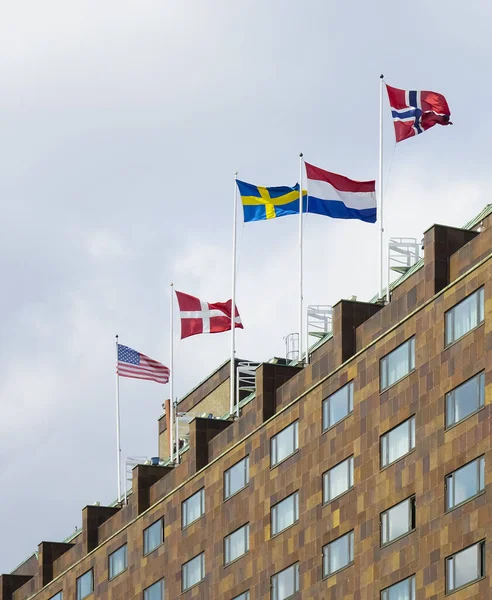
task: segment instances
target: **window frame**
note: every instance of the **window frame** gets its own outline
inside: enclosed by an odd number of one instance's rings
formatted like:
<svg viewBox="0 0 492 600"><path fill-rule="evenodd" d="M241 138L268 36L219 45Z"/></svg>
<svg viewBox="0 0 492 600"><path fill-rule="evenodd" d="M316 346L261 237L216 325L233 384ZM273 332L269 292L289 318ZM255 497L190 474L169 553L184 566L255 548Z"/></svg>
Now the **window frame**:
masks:
<svg viewBox="0 0 492 600"><path fill-rule="evenodd" d="M143 555L146 556L154 551L161 546L164 542L164 521L163 516L155 521L143 530ZM146 549L147 543L147 538L146 534L150 529L154 527L160 523L160 543L151 549Z"/></svg>
<svg viewBox="0 0 492 600"><path fill-rule="evenodd" d="M270 469L274 468L295 454L299 449L299 420L298 418L270 438ZM286 431L292 427L292 432L293 450L282 458L277 460L278 454L278 436L288 432ZM275 457L275 463L274 460L274 455Z"/></svg>
<svg viewBox="0 0 492 600"><path fill-rule="evenodd" d="M250 548L250 523L248 522L226 535L223 539L223 545L224 567L228 566L248 553ZM229 561L227 555L230 554L230 543L228 548L228 542L234 535L239 533L239 532L244 529L244 547L245 549L243 553L233 558L229 557Z"/></svg>
<svg viewBox="0 0 492 600"><path fill-rule="evenodd" d="M481 410L485 407L485 370L482 370L464 381L446 393L444 398L445 408L444 414L445 426L446 431L461 423ZM458 389L474 380L476 378L478 391L477 398L477 407L472 411L459 420L455 420L456 408L455 394ZM450 397L452 402L452 410L454 418L452 422L448 424L449 404Z"/></svg>
<svg viewBox="0 0 492 600"><path fill-rule="evenodd" d="M205 515L205 486L195 492L182 501L181 506L181 528L185 529L194 523ZM192 521L188 521L185 525L185 518L184 520L185 512L185 505L198 494L200 494L200 515Z"/></svg>
<svg viewBox="0 0 492 600"><path fill-rule="evenodd" d="M49 600L63 600L63 590L60 590L60 591L56 593L51 597L50 596Z"/></svg>
<svg viewBox="0 0 492 600"><path fill-rule="evenodd" d="M380 437L379 450L380 448L380 469L382 470L394 464L415 450L416 444L416 415L414 414L409 417L384 433ZM389 440L386 446L386 452L383 453L383 439L389 439L389 435L399 428L404 426L408 422L408 436L410 445L409 450L390 462L389 459L389 447L390 449ZM383 455L387 455L388 462L383 465ZM413 448L411 445L413 440Z"/></svg>
<svg viewBox="0 0 492 600"><path fill-rule="evenodd" d="M354 455L352 454L338 463L333 466L322 474L322 505L324 506L343 496L354 488ZM330 483L329 474L335 469L340 466L349 460L348 477L348 487L344 491L340 493L335 496L327 498L326 490L330 491ZM327 486L325 483L325 478L327 481ZM328 496L330 495L328 492Z"/></svg>
<svg viewBox="0 0 492 600"><path fill-rule="evenodd" d="M83 600L88 597L92 594L94 593L94 570L95 569L91 568L90 569L83 573L83 574L76 578L76 600ZM91 582L91 591L87 594L84 596L79 595L79 581L81 581L85 576L89 574L90 572Z"/></svg>
<svg viewBox="0 0 492 600"><path fill-rule="evenodd" d="M271 600L288 600L293 597L299 592L300 588L300 576L299 561L298 561L273 574L270 579L270 590L271 588L270 596ZM275 593L274 581L276 581L279 576L285 572L290 569L294 569L294 593L288 596L281 598Z"/></svg>
<svg viewBox="0 0 492 600"><path fill-rule="evenodd" d="M127 542L124 543L114 551L108 555L108 580L111 581L119 575L128 569L128 547ZM123 549L124 549L124 565L125 565L123 569L114 574L111 573L112 557Z"/></svg>
<svg viewBox="0 0 492 600"><path fill-rule="evenodd" d="M278 535L287 529L299 522L299 490L297 490L271 506L270 511L270 537L272 538ZM278 509L281 504L287 501L292 498L293 499L294 505L294 518L293 522L281 529L278 529ZM276 525L276 529L274 532L274 522ZM273 515L275 510L275 516Z"/></svg>
<svg viewBox="0 0 492 600"><path fill-rule="evenodd" d="M408 596L408 600L416 600L416 575L412 573L412 575L393 584L381 590L380 595L380 600L389 600L389 593L392 588L404 582L408 581L408 588L409 592Z"/></svg>
<svg viewBox="0 0 492 600"><path fill-rule="evenodd" d="M165 600L165 579L161 578L143 590L143 600L147 600L146 596L146 592L156 585L161 584L162 585L161 590L161 600Z"/></svg>
<svg viewBox="0 0 492 600"><path fill-rule="evenodd" d="M380 513L380 547L382 548L386 547L396 541L402 539L416 530L416 496L414 494L391 506ZM383 523L384 515L388 514L392 510L399 506L407 501L409 505L408 516L410 525L410 529L396 537L385 541L383 539ZM389 532L389 517L386 526L387 531Z"/></svg>
<svg viewBox="0 0 492 600"><path fill-rule="evenodd" d="M444 313L444 347L447 348L481 325L485 320L485 296L484 285L483 285L470 293L461 300L455 304ZM455 338L455 327L454 310L462 304L474 296L475 294L476 296L477 324L472 327L457 338ZM451 341L448 341L448 315L453 316L451 327L453 336Z"/></svg>
<svg viewBox="0 0 492 600"><path fill-rule="evenodd" d="M380 358L379 365L379 371L380 393L384 392L401 381L416 370L415 344L416 336L415 334L397 346L391 351ZM389 384L389 357L406 344L408 345L408 371L403 375ZM386 384L383 388L383 367L386 372L384 376L385 378Z"/></svg>
<svg viewBox="0 0 492 600"><path fill-rule="evenodd" d="M181 589L182 593L188 591L188 590L204 581L206 576L205 569L205 552L203 551L181 565ZM185 567L198 558L200 559L200 572L201 578L197 581L185 588L184 585L185 584L183 571Z"/></svg>
<svg viewBox="0 0 492 600"><path fill-rule="evenodd" d="M445 512L447 513L478 497L485 492L485 455L480 455L480 456L470 461L459 467L445 476ZM455 502L455 488L454 477L456 473L475 462L476 464L476 472L477 492L458 503L455 503L451 506L448 506L448 491L449 487L448 480L453 481L453 488L452 492L453 496L453 501ZM479 488L481 484L483 487Z"/></svg>
<svg viewBox="0 0 492 600"><path fill-rule="evenodd" d="M249 454L242 459L238 461L225 470L223 476L223 481L224 501L225 501L234 496L241 491L246 488L249 484L250 479L249 470ZM235 468L244 462L245 481L244 485L233 492L227 493L227 489L230 488L230 484L228 481L228 474Z"/></svg>
<svg viewBox="0 0 492 600"><path fill-rule="evenodd" d="M347 418L353 413L353 409L354 403L353 399L354 395L354 380L352 379L334 392L326 397L322 402L322 433L328 431ZM330 421L330 400L345 389L347 387L347 396L346 400L348 412L338 420L332 423ZM327 417L325 421L325 413Z"/></svg>
<svg viewBox="0 0 492 600"><path fill-rule="evenodd" d="M486 576L486 563L485 540L483 539L462 549L452 554L445 558L445 593L450 594L462 589L482 579ZM477 569L481 570L479 576L457 587L450 588L448 587L449 579L449 563L452 559L454 561L455 557L463 552L475 546L477 547ZM453 561L453 567L454 571L453 576L453 584L456 576L455 569L455 564Z"/></svg>
<svg viewBox="0 0 492 600"><path fill-rule="evenodd" d="M325 544L322 548L322 578L326 579L353 565L354 563L354 544L355 540L354 529ZM330 562L330 546L346 537L348 537L348 545L349 561L341 567L331 572L324 569L327 564L329 569ZM324 553L326 548L326 554Z"/></svg>
<svg viewBox="0 0 492 600"><path fill-rule="evenodd" d="M246 590L233 598L232 600L250 600L250 590Z"/></svg>

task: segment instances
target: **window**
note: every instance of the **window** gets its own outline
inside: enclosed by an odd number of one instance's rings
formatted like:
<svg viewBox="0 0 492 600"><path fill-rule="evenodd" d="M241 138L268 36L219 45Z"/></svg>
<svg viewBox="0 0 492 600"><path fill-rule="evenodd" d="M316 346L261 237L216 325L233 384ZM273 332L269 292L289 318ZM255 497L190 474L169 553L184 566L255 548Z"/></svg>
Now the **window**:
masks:
<svg viewBox="0 0 492 600"><path fill-rule="evenodd" d="M330 502L353 487L354 483L354 458L351 456L323 474L323 503L327 503Z"/></svg>
<svg viewBox="0 0 492 600"><path fill-rule="evenodd" d="M450 592L479 579L485 575L485 542L482 541L459 552L446 559L446 592Z"/></svg>
<svg viewBox="0 0 492 600"><path fill-rule="evenodd" d="M125 544L113 553L109 555L109 580L115 577L127 568L127 545Z"/></svg>
<svg viewBox="0 0 492 600"><path fill-rule="evenodd" d="M204 490L203 488L191 496L182 503L182 528L186 527L201 517L205 512L205 497Z"/></svg>
<svg viewBox="0 0 492 600"><path fill-rule="evenodd" d="M463 420L484 406L484 400L485 376L482 372L462 384L447 394L446 395L446 427L449 427Z"/></svg>
<svg viewBox="0 0 492 600"><path fill-rule="evenodd" d="M246 524L224 538L224 560L225 566L249 551L249 524Z"/></svg>
<svg viewBox="0 0 492 600"><path fill-rule="evenodd" d="M205 556L203 552L186 563L182 565L182 591L185 591L201 581L205 578Z"/></svg>
<svg viewBox="0 0 492 600"><path fill-rule="evenodd" d="M251 592L247 591L237 596L232 600L250 600L250 593Z"/></svg>
<svg viewBox="0 0 492 600"><path fill-rule="evenodd" d="M271 438L271 467L275 466L287 457L293 454L298 448L298 421L296 421Z"/></svg>
<svg viewBox="0 0 492 600"><path fill-rule="evenodd" d="M350 382L333 394L327 397L323 402L322 410L323 414L323 432L330 428L353 412L353 382Z"/></svg>
<svg viewBox="0 0 492 600"><path fill-rule="evenodd" d="M164 600L164 579L161 579L149 587L144 590L144 600Z"/></svg>
<svg viewBox="0 0 492 600"><path fill-rule="evenodd" d="M485 458L482 456L458 469L446 477L445 488L446 486L446 509L449 510L472 498L485 489Z"/></svg>
<svg viewBox="0 0 492 600"><path fill-rule="evenodd" d="M76 583L76 596L77 600L82 600L88 596L92 593L94 589L93 584L93 570L91 569L85 573L81 576L77 578Z"/></svg>
<svg viewBox="0 0 492 600"><path fill-rule="evenodd" d="M224 472L224 497L227 499L245 487L249 482L249 455Z"/></svg>
<svg viewBox="0 0 492 600"><path fill-rule="evenodd" d="M296 563L272 576L271 581L271 600L285 600L292 597L299 589L299 563Z"/></svg>
<svg viewBox="0 0 492 600"><path fill-rule="evenodd" d="M409 533L415 529L415 497L412 497L381 513L381 544L385 545Z"/></svg>
<svg viewBox="0 0 492 600"><path fill-rule="evenodd" d="M154 550L158 547L163 543L163 520L161 519L154 523L144 530L144 555L148 554Z"/></svg>
<svg viewBox="0 0 492 600"><path fill-rule="evenodd" d="M445 314L445 344L447 346L456 341L484 321L484 288L482 287L449 310Z"/></svg>
<svg viewBox="0 0 492 600"><path fill-rule="evenodd" d="M61 591L59 592L49 599L50 600L63 600L63 592Z"/></svg>
<svg viewBox="0 0 492 600"><path fill-rule="evenodd" d="M354 559L354 531L351 531L323 547L323 577L329 576L353 563Z"/></svg>
<svg viewBox="0 0 492 600"><path fill-rule="evenodd" d="M401 345L380 360L380 385L381 391L383 391L410 373L415 367L415 338L413 337Z"/></svg>
<svg viewBox="0 0 492 600"><path fill-rule="evenodd" d="M415 448L415 416L412 417L381 436L381 468L385 467L401 458Z"/></svg>
<svg viewBox="0 0 492 600"><path fill-rule="evenodd" d="M416 588L415 575L412 576L393 585L387 588L381 592L381 600L416 600Z"/></svg>
<svg viewBox="0 0 492 600"><path fill-rule="evenodd" d="M276 535L299 520L298 491L278 503L271 508L271 536Z"/></svg>

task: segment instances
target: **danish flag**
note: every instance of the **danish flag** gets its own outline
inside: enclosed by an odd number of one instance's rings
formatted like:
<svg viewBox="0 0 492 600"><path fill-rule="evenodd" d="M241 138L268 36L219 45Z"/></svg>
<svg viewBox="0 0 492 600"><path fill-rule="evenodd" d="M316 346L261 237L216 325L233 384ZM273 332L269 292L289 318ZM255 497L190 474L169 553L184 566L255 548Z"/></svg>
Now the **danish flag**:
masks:
<svg viewBox="0 0 492 600"><path fill-rule="evenodd" d="M181 323L181 339L194 335L227 331L231 329L231 313L232 299L225 302L208 303L188 294L176 291L177 298L180 311ZM243 328L237 307L235 307L235 328Z"/></svg>
<svg viewBox="0 0 492 600"><path fill-rule="evenodd" d="M402 90L386 85L390 105L394 122L396 141L399 142L422 133L437 124L444 125L452 124L450 120L450 110L445 97L441 94L430 91L422 91Z"/></svg>

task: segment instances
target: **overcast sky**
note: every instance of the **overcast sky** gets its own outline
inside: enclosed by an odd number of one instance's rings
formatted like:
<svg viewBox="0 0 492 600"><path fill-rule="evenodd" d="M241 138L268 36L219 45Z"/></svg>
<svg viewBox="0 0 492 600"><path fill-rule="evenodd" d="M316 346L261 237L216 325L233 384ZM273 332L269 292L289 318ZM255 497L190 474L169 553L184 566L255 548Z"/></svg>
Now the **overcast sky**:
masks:
<svg viewBox="0 0 492 600"><path fill-rule="evenodd" d="M107 1L18 0L3 5L0 22L0 190L2 209L0 224L1 309L0 384L0 573L10 571L44 540L62 541L80 525L82 507L97 500L107 505L116 498L114 334L124 343L168 365L169 357L169 285L211 302L230 299L233 175L257 185L293 185L298 179L298 153L320 167L363 180L378 177L379 73L394 87L438 91L448 98L454 126L435 128L395 147L393 127L385 97L385 206L387 235L417 237L434 222L462 226L491 201L490 139L492 118L489 108L492 4L487 0L430 2L305 0ZM297 330L297 218L239 225L237 303L246 328L237 335L238 356L255 360L285 355L284 335ZM378 290L378 226L309 215L305 224L305 297L307 304L331 304L354 295L366 301ZM125 378L121 381L122 457L157 454L157 421L169 387ZM175 343L176 393L181 397L229 356L229 335L192 337Z"/></svg>

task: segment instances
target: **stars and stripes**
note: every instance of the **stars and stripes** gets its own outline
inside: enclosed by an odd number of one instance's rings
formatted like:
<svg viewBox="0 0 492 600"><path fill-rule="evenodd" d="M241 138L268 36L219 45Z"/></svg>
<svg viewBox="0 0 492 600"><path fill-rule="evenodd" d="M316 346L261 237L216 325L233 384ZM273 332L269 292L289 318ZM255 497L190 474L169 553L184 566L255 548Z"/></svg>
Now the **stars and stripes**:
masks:
<svg viewBox="0 0 492 600"><path fill-rule="evenodd" d="M451 124L450 119L450 110L445 97L441 94L429 91L402 90L386 85L388 95L395 128L396 142L404 141L403 140L420 134L437 124L444 125Z"/></svg>
<svg viewBox="0 0 492 600"><path fill-rule="evenodd" d="M176 295L180 311L181 325L181 339L194 335L223 332L231 329L231 313L232 299L225 302L208 303L188 294L176 291ZM244 328L236 306L235 309L235 328Z"/></svg>
<svg viewBox="0 0 492 600"><path fill-rule="evenodd" d="M169 382L170 369L162 364L124 345L118 344L118 351L117 374L122 377L150 380L163 384Z"/></svg>

